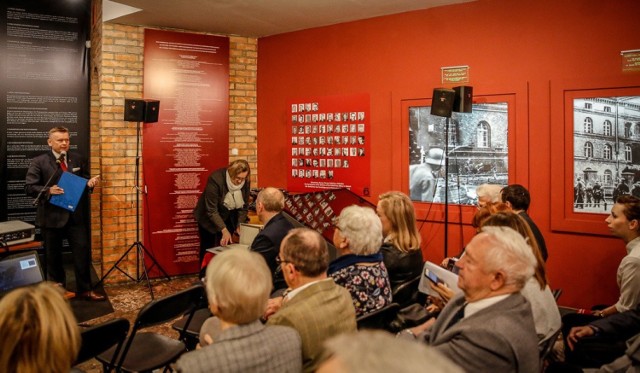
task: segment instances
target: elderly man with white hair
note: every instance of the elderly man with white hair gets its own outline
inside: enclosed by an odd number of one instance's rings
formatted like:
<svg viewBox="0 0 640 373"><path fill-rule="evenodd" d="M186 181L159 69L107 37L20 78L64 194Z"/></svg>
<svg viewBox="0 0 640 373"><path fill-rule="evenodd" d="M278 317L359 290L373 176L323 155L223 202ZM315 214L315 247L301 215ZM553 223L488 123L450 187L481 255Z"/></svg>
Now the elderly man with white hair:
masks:
<svg viewBox="0 0 640 373"><path fill-rule="evenodd" d="M468 372L488 371L505 372L539 372L538 340L534 326L531 305L519 292L534 272L536 261L531 249L526 243L523 237L513 229L505 227L486 227L468 243L465 254L456 264L460 268L458 286L463 293L455 297L447 304L433 325L416 336L418 329L402 331L401 336L412 336L425 342L441 352Z"/></svg>
<svg viewBox="0 0 640 373"><path fill-rule="evenodd" d="M354 205L343 209L335 224L333 242L340 256L329 264L328 275L333 278L335 282L350 291L357 317L382 308L392 302L392 292L388 273L383 261L383 256L380 250L382 242L382 225L380 220L373 209Z"/></svg>
<svg viewBox="0 0 640 373"><path fill-rule="evenodd" d="M490 203L496 203L501 202L501 191L503 187L502 185L494 184L485 184L487 183L477 186L476 189L477 203L478 207L483 207Z"/></svg>

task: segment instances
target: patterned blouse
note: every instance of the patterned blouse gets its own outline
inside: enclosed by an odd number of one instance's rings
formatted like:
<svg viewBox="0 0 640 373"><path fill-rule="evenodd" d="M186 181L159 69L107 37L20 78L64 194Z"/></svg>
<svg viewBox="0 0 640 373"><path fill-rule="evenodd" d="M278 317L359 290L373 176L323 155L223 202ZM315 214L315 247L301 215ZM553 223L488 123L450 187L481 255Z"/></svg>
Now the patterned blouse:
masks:
<svg viewBox="0 0 640 373"><path fill-rule="evenodd" d="M373 255L363 256L351 254L345 255L336 259L330 264L328 272L337 284L344 287L350 292L356 311L356 316L360 316L382 308L392 303L392 292L389 278L387 270L382 260L382 254L378 253Z"/></svg>

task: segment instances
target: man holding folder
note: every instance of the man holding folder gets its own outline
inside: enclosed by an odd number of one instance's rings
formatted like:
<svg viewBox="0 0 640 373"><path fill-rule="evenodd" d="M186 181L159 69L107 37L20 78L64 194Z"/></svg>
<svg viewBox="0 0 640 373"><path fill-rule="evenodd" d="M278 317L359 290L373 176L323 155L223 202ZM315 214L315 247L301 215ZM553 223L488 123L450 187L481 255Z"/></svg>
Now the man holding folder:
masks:
<svg viewBox="0 0 640 373"><path fill-rule="evenodd" d="M85 299L95 301L105 300L105 297L92 291L90 274L91 258L88 229L85 224L86 219L87 197L86 188L81 188L81 198L74 211L57 206L50 201L52 197L63 195L66 191L58 185L60 178L65 171L86 179L86 185L90 190L98 184L99 176L90 179L90 171L87 159L78 153L69 151L70 147L70 139L69 130L64 127L54 127L49 131L48 144L52 150L34 158L31 162L26 175L26 183L25 188L27 195L36 198L37 210L36 223L41 229L47 257L47 274L49 279L66 286L66 281L62 257L62 245L63 239L67 239L73 255L76 284L76 294Z"/></svg>

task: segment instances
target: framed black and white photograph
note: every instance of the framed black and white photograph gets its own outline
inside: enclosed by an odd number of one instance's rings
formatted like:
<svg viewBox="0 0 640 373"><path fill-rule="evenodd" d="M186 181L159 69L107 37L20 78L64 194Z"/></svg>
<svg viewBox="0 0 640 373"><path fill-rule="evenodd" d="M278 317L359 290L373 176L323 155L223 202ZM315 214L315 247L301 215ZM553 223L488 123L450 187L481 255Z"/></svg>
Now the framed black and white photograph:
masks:
<svg viewBox="0 0 640 373"><path fill-rule="evenodd" d="M595 97L573 98L573 143L574 147L573 166L573 211L578 212L608 214L613 203L619 195L630 194L640 198L640 96L618 96L616 97Z"/></svg>
<svg viewBox="0 0 640 373"><path fill-rule="evenodd" d="M444 181L448 179L448 202L452 204L475 205L477 201L475 190L477 186L485 183L507 185L509 181L509 106L507 102L489 102L473 104L471 113L453 113L450 118L431 115L431 106L410 106L408 115L409 127L409 186L410 196L413 201L444 203L446 190ZM448 170L445 170L445 158L449 159Z"/></svg>

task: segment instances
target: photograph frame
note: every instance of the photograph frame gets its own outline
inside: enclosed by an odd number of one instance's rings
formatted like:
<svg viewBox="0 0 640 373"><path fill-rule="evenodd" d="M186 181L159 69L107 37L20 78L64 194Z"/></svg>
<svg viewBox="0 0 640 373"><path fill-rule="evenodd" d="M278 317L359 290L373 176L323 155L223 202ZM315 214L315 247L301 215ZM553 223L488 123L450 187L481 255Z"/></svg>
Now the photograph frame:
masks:
<svg viewBox="0 0 640 373"><path fill-rule="evenodd" d="M576 179L575 162L575 147L576 139L575 135L574 100L584 98L616 97L629 96L640 96L640 77L627 77L585 81L581 80L563 80L550 82L550 119L551 133L556 133L551 138L551 148L556 150L551 152L551 176L552 184L560 190L550 190L550 215L551 231L587 234L591 235L610 236L609 230L604 221L609 214L600 212L584 212L575 210L574 192L574 183ZM607 208L610 212L611 203Z"/></svg>
<svg viewBox="0 0 640 373"><path fill-rule="evenodd" d="M527 127L529 111L527 98L529 93L529 85L525 83L506 86L498 85L484 86L480 85L474 87L473 103L485 103L498 102L507 100L510 108L509 125L509 173L508 177L509 183L518 183L526 186L529 182L529 140ZM415 94L400 93L396 92L393 96L394 105L393 109L394 121L401 123L400 138L393 142L398 145L392 153L392 161L396 162L401 165L400 177L393 179L392 188L409 193L409 155L407 150L409 146L409 122L408 107L413 106L431 106L432 97L426 97ZM438 203L418 202L414 202L417 220L428 222L444 222L444 204ZM449 223L465 225L470 225L473 216L478 209L474 206L450 204L448 209Z"/></svg>

